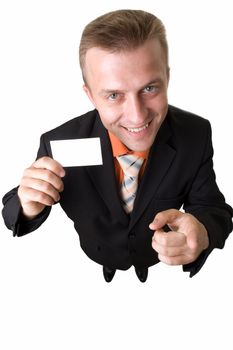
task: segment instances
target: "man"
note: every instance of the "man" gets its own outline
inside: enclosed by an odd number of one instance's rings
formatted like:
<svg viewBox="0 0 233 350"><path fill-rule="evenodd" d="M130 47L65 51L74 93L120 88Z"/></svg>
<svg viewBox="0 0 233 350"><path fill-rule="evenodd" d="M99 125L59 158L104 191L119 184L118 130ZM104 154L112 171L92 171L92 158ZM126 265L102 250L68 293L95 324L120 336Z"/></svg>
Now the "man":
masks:
<svg viewBox="0 0 233 350"><path fill-rule="evenodd" d="M111 281L117 269L126 270L133 265L140 282L146 282L149 267L161 261L170 265L183 265L183 271L189 271L191 277L198 272L213 249L223 247L225 241L232 229L232 208L225 201L216 184L212 158L211 128L207 120L169 105L167 99L167 91L169 79L168 49L164 26L158 18L147 12L132 10L121 10L106 14L89 23L84 30L80 45L80 63L84 81L84 89L96 109L72 120L42 135L37 159L24 173L19 187L7 193L3 199L4 206L3 214L7 227L13 230L14 235L21 236L38 228L48 216L52 205L58 202L72 221L80 237L81 247L90 258L103 266L104 277L107 282ZM62 167L52 156L50 140L91 138L100 137L104 165L80 167Z"/></svg>

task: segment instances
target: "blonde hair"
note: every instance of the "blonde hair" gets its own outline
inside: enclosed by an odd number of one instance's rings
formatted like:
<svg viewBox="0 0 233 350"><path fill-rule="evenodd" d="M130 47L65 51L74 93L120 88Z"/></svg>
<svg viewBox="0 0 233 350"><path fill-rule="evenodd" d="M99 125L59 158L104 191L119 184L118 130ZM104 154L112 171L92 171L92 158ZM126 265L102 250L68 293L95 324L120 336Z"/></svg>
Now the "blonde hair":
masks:
<svg viewBox="0 0 233 350"><path fill-rule="evenodd" d="M85 57L88 50L93 47L98 47L111 52L117 52L131 50L143 45L146 41L157 38L159 41L164 52L167 68L169 70L168 47L165 28L161 20L152 14L141 10L118 10L116 11L110 12L103 15L90 22L84 29L82 35L79 48L79 60L84 82L85 80Z"/></svg>

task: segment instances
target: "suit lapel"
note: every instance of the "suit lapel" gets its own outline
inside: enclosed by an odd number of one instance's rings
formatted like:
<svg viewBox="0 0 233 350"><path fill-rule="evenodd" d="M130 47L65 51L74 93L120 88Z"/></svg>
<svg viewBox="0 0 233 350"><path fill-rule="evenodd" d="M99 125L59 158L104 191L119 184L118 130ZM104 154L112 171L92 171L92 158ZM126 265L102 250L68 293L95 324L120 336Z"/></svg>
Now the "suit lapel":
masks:
<svg viewBox="0 0 233 350"><path fill-rule="evenodd" d="M142 180L138 190L137 196L135 200L134 207L132 214L130 225L130 230L142 214L146 207L149 203L155 194L171 165L176 155L176 150L167 143L171 136L171 131L166 118L156 137L156 139L151 149L148 160Z"/></svg>
<svg viewBox="0 0 233 350"><path fill-rule="evenodd" d="M112 154L112 150L110 141L108 135L107 131L102 124L102 123L98 115L96 121L91 134L90 137L100 137L103 161L103 166L93 166L87 167L87 171L95 187L99 194L102 198L111 212L118 217L118 218L122 223L122 219L129 220L129 219L122 206L120 200L118 192L115 174L114 161Z"/></svg>

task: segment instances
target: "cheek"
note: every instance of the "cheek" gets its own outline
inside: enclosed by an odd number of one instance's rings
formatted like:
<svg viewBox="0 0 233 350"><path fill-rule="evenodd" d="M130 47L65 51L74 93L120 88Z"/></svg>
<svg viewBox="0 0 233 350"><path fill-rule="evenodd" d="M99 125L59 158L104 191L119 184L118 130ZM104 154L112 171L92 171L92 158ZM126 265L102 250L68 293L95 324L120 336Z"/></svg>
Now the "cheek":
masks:
<svg viewBox="0 0 233 350"><path fill-rule="evenodd" d="M152 110L158 114L162 116L167 111L168 105L167 95L160 95L162 96L158 96L152 101L148 107Z"/></svg>
<svg viewBox="0 0 233 350"><path fill-rule="evenodd" d="M105 127L115 123L119 120L121 115L121 111L115 106L106 106L100 105L102 106L96 106L98 107L97 109L99 113L101 120Z"/></svg>

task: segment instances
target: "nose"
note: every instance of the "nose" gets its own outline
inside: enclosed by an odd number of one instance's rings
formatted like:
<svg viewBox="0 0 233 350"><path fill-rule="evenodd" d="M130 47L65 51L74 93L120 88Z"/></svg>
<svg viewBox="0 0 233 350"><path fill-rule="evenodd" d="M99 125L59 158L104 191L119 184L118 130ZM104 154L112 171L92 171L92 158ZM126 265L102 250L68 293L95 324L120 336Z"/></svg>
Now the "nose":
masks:
<svg viewBox="0 0 233 350"><path fill-rule="evenodd" d="M138 127L142 126L145 122L147 118L147 109L143 102L140 98L140 96L134 95L130 95L132 96L128 96L128 97L125 104L125 115L129 124L132 124L129 126L135 127L139 126Z"/></svg>

